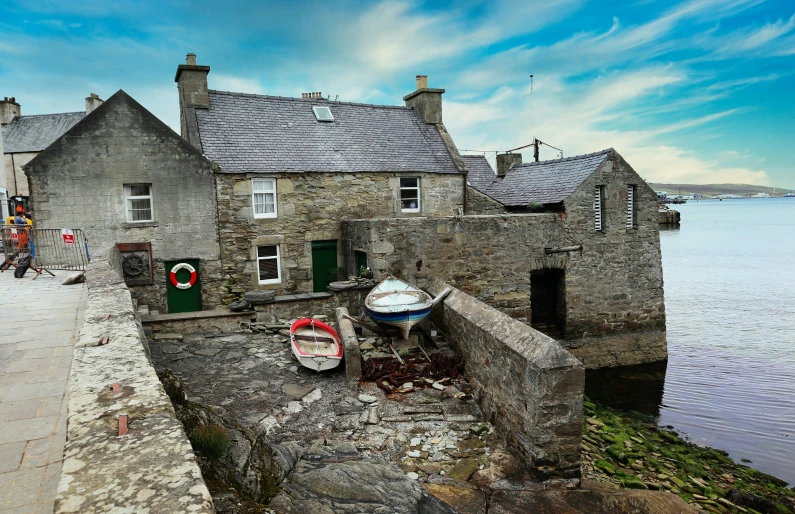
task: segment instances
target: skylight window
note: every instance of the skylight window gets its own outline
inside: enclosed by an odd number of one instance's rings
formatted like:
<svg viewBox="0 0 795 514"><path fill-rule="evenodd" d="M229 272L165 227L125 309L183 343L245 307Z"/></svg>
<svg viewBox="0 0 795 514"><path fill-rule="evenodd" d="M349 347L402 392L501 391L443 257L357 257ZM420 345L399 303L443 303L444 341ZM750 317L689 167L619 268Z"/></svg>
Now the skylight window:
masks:
<svg viewBox="0 0 795 514"><path fill-rule="evenodd" d="M330 122L334 121L334 118L329 107L325 106L313 106L313 111L318 121L326 122Z"/></svg>

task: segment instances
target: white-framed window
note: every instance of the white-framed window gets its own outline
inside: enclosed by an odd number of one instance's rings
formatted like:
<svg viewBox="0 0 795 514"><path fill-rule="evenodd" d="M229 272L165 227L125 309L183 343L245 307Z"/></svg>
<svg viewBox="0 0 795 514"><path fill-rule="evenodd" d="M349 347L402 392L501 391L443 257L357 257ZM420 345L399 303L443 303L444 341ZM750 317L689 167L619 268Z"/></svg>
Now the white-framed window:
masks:
<svg viewBox="0 0 795 514"><path fill-rule="evenodd" d="M636 185L627 185L627 204L626 221L626 225L628 229L632 229L636 227L637 223L637 218L635 202L636 192Z"/></svg>
<svg viewBox="0 0 795 514"><path fill-rule="evenodd" d="M124 189L126 209L126 218L128 222L133 223L154 221L152 203L152 189L151 184L125 184Z"/></svg>
<svg viewBox="0 0 795 514"><path fill-rule="evenodd" d="M420 177L400 177L400 198L401 212L406 212L410 213L415 212L420 212Z"/></svg>
<svg viewBox="0 0 795 514"><path fill-rule="evenodd" d="M257 246L257 261L258 283L261 284L281 283L280 249L278 245Z"/></svg>
<svg viewBox="0 0 795 514"><path fill-rule="evenodd" d="M604 207L604 186L596 186L594 189L594 202L593 206L594 210L594 231L603 231Z"/></svg>
<svg viewBox="0 0 795 514"><path fill-rule="evenodd" d="M277 217L276 193L276 179L261 179L252 179L252 201L254 218L273 218Z"/></svg>

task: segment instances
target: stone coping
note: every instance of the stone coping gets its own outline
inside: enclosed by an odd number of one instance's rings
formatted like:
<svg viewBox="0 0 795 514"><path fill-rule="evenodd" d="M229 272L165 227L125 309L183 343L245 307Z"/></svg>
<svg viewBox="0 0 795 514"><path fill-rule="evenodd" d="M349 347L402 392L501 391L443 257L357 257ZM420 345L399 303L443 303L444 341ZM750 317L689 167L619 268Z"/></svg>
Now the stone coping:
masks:
<svg viewBox="0 0 795 514"><path fill-rule="evenodd" d="M227 317L243 317L247 316L251 317L256 315L256 311L250 311L234 312L227 309L216 309L214 310L179 313L172 313L140 316L142 324L148 324L160 322L176 321L180 321L196 319L205 319Z"/></svg>
<svg viewBox="0 0 795 514"><path fill-rule="evenodd" d="M190 444L152 365L141 325L135 317L130 292L121 279L118 250L107 258L95 258L86 268L88 299L75 348L68 386L67 439L54 513L157 512L209 514L216 512Z"/></svg>
<svg viewBox="0 0 795 514"><path fill-rule="evenodd" d="M273 303L279 303L297 301L302 301L322 299L330 298L334 295L332 293L324 292L314 292L310 293L301 293L275 296Z"/></svg>
<svg viewBox="0 0 795 514"><path fill-rule="evenodd" d="M555 218L555 213L541 212L543 213L510 213L488 214L471 214L444 216L421 216L398 218L383 217L365 218L355 219L357 218L346 218L342 222L369 222L390 221L392 222L399 221L433 219L454 219L458 220L463 219L500 218Z"/></svg>

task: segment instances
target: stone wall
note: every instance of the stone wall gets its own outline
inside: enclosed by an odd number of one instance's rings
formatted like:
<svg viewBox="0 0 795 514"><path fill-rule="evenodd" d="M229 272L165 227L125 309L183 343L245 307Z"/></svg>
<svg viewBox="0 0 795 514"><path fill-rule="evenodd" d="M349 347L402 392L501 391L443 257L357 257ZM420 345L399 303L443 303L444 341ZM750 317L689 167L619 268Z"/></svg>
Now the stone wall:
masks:
<svg viewBox="0 0 795 514"><path fill-rule="evenodd" d="M343 224L343 239L346 262L352 262L354 251L365 251L377 280L389 273L413 282L427 274L435 275L491 306L527 324L531 324L531 272L538 270L562 270L564 274L561 311L564 319L559 340L590 368L651 362L667 359L659 245L655 211L652 229L649 225L647 207L641 204L638 215L641 222L636 230L622 230L617 226L621 213L608 214L606 234L593 234L593 225L580 227L586 214L571 208L567 213L511 214L480 216L392 219L346 220ZM571 246L582 242L584 250L549 254L544 250ZM608 202L608 209L618 209L620 191L615 191L616 197Z"/></svg>
<svg viewBox="0 0 795 514"><path fill-rule="evenodd" d="M376 279L382 278L388 273L414 283L419 278L430 274L449 282L463 291L515 318L529 323L530 307L530 270L546 268L566 268L571 260L568 254L545 255L544 246L558 246L563 240L554 214L524 214L518 215L446 217L397 219L346 220L343 224L344 251L350 256L355 251L366 252Z"/></svg>
<svg viewBox="0 0 795 514"><path fill-rule="evenodd" d="M298 295L277 295L274 302L255 306L256 322L277 323L281 320L288 320L319 315L325 316L330 320L335 320L335 310L339 305L335 296L330 293L313 293Z"/></svg>
<svg viewBox="0 0 795 514"><path fill-rule="evenodd" d="M24 153L4 154L4 170L6 181L6 186L9 197L17 195L22 196L26 196L30 195L27 177L23 169L26 164L39 154L36 152L22 152Z"/></svg>
<svg viewBox="0 0 795 514"><path fill-rule="evenodd" d="M472 186L467 186L467 214L475 214L486 215L507 213L507 209L501 204L495 200L471 187Z"/></svg>
<svg viewBox="0 0 795 514"><path fill-rule="evenodd" d="M583 253L572 259L572 264L566 271L567 304L565 338L571 341L572 352L585 358L595 353L587 349L596 341L603 340L607 350L617 345L626 349L621 363L632 364L667 358L662 267L657 214L658 203L656 194L614 150L605 162L565 200L565 228L571 239L583 244ZM603 230L594 231L593 194L597 185L605 187ZM635 185L636 225L632 228L627 228L627 185ZM599 367L616 360L614 356L604 355L606 364L598 363ZM589 367L595 362L591 357Z"/></svg>
<svg viewBox="0 0 795 514"><path fill-rule="evenodd" d="M505 434L509 448L515 451L533 472L539 473L544 477L580 478L580 446L582 426L582 399L585 378L583 365L553 339L507 316L455 288L432 314L433 321L463 356L467 374L478 402L484 413L499 432ZM437 295L449 285L433 277L422 285L432 294Z"/></svg>
<svg viewBox="0 0 795 514"><path fill-rule="evenodd" d="M109 262L119 265L120 259L117 252L110 260L107 254L96 256L87 269L88 302L75 347L68 389L68 425L61 479L55 509L55 513L146 512L181 512L214 513L212 500L202 477L191 446L151 363L142 329L133 310L132 299L118 271ZM127 415L128 434L119 436L119 417ZM114 395L113 383L119 384L119 392ZM100 340L107 336L108 343L100 346Z"/></svg>
<svg viewBox="0 0 795 514"><path fill-rule="evenodd" d="M115 244L151 242L154 264L153 285L134 287L135 297L155 310L166 312L166 279L164 261L199 259L203 309L220 306L223 293L223 278L219 258L215 186L212 164L186 142L121 90L91 113L41 154L27 166L37 228L83 228L91 248ZM124 184L151 184L153 222L129 223L126 216Z"/></svg>
<svg viewBox="0 0 795 514"><path fill-rule="evenodd" d="M345 218L369 218L379 216L409 217L427 215L453 215L463 206L464 175L412 174L421 177L421 214L405 214L400 212L399 199L399 174L387 173L288 173L263 175L217 173L217 180L221 251L227 285L227 302L251 288L276 290L277 294L304 293L313 291L312 274L312 241L339 240L341 236L341 221ZM277 178L277 218L253 218L251 178ZM279 244L281 256L281 282L277 284L259 285L257 278L255 255L257 245ZM338 253L339 266L344 267L341 249Z"/></svg>

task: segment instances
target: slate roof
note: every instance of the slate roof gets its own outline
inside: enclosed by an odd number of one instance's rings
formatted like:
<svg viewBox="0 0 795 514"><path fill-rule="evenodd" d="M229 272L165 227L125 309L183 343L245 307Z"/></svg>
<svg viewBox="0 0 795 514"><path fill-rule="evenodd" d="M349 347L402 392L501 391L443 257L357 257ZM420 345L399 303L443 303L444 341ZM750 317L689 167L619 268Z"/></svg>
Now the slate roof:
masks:
<svg viewBox="0 0 795 514"><path fill-rule="evenodd" d="M203 151L208 158L219 163L223 172L239 173L244 172L423 172L447 174L459 174L444 142L435 126L423 123L416 112L406 107L384 106L326 101L321 99L302 99L223 92L210 90L210 109L195 109ZM330 107L334 122L318 122L311 108L316 104Z"/></svg>
<svg viewBox="0 0 795 514"><path fill-rule="evenodd" d="M3 153L39 152L47 147L86 116L85 112L65 113L22 116L17 116L8 124L2 127Z"/></svg>
<svg viewBox="0 0 795 514"><path fill-rule="evenodd" d="M544 204L557 203L564 200L576 190L608 157L612 149L607 149L599 152L560 159L520 164L511 169L502 180L496 180L482 192L506 206L511 207L525 206L532 201Z"/></svg>
<svg viewBox="0 0 795 514"><path fill-rule="evenodd" d="M474 188L480 191L485 191L488 187L496 178L496 174L484 156L478 155L464 155L463 158L469 172L467 178L470 185Z"/></svg>

